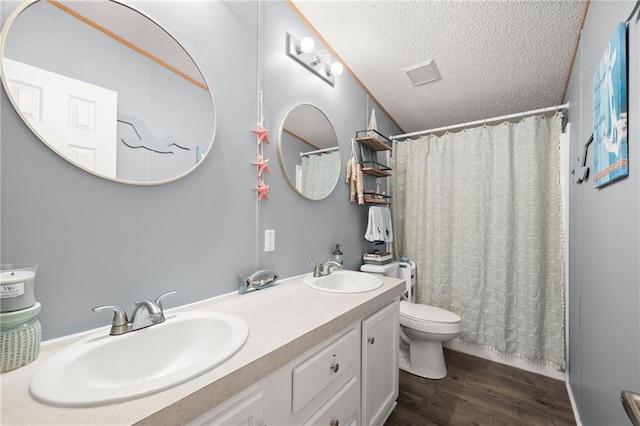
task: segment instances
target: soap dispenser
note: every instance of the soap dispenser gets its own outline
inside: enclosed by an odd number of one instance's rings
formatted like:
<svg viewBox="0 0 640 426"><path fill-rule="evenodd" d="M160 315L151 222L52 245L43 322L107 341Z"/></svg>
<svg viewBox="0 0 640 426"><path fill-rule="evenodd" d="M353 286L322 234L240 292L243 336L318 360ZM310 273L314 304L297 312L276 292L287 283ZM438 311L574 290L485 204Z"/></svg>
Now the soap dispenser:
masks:
<svg viewBox="0 0 640 426"><path fill-rule="evenodd" d="M334 260L338 262L342 265L343 263L343 253L341 250L341 246L340 244L336 244L334 250L333 248L332 254L330 258L330 260Z"/></svg>

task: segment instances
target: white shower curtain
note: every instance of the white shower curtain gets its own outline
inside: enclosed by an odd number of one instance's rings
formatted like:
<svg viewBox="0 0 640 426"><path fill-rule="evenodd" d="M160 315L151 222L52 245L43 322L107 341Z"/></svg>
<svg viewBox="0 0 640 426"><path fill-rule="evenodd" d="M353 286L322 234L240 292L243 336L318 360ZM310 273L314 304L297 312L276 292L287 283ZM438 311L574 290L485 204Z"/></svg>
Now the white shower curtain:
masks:
<svg viewBox="0 0 640 426"><path fill-rule="evenodd" d="M523 357L535 363L553 364L560 368L565 367L563 222L560 182L560 150L561 118L559 113L551 117L531 116L519 122L472 128L438 137L433 135L395 143L393 154L393 210L396 253L404 254L417 262L417 301L454 311L462 317L463 331L458 338L464 342L491 348L503 353Z"/></svg>
<svg viewBox="0 0 640 426"><path fill-rule="evenodd" d="M312 199L320 199L325 197L332 191L336 184L340 171L340 154L338 150L319 154L306 155L302 157L302 164L301 190L304 195Z"/></svg>

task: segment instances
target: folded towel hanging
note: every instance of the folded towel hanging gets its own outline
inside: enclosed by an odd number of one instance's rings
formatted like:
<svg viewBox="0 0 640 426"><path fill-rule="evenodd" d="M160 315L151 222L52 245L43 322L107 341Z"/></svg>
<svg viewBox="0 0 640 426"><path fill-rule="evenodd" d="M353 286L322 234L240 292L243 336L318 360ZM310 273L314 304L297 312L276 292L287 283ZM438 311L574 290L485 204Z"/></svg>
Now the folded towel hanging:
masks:
<svg viewBox="0 0 640 426"><path fill-rule="evenodd" d="M393 236L392 225L391 212L389 207L381 207L382 214L383 218L384 232L385 233L384 240L387 244L393 242Z"/></svg>
<svg viewBox="0 0 640 426"><path fill-rule="evenodd" d="M369 206L368 223L364 238L368 241L375 244L389 243L393 241L393 235L390 209L387 207Z"/></svg>
<svg viewBox="0 0 640 426"><path fill-rule="evenodd" d="M374 206L370 206L369 209L368 224L367 229L365 235L366 240L372 243L384 243L384 238L385 234L384 229L384 223L382 211L380 207Z"/></svg>

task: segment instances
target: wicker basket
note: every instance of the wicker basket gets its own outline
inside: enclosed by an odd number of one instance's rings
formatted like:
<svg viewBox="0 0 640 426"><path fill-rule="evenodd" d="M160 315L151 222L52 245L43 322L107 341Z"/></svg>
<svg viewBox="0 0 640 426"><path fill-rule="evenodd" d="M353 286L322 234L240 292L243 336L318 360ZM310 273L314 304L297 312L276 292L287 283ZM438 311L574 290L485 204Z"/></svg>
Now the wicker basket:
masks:
<svg viewBox="0 0 640 426"><path fill-rule="evenodd" d="M22 311L0 314L0 373L4 373L16 369L33 361L39 356L41 343L42 331L41 325L36 316L40 311L40 304L36 302L36 305Z"/></svg>

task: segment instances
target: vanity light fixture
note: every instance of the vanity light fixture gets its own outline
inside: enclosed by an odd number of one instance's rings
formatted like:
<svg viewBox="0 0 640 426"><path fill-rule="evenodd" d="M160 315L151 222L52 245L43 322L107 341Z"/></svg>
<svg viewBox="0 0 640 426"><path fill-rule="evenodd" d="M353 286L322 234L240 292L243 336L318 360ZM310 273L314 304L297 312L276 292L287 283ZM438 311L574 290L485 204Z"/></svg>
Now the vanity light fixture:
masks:
<svg viewBox="0 0 640 426"><path fill-rule="evenodd" d="M327 71L329 73L336 76L340 76L343 73L344 69L343 65L339 62L334 62L329 68Z"/></svg>
<svg viewBox="0 0 640 426"><path fill-rule="evenodd" d="M315 52L315 43L311 37L305 37L300 40L288 32L286 34L286 51L287 55L324 80L331 85L335 87L335 77L341 75L344 69L343 65L339 62L332 62L329 53L324 51Z"/></svg>
<svg viewBox="0 0 640 426"><path fill-rule="evenodd" d="M314 40L310 37L306 36L301 39L299 44L297 45L296 46L296 52L299 54L306 53L310 53L314 50L315 46L315 44Z"/></svg>

